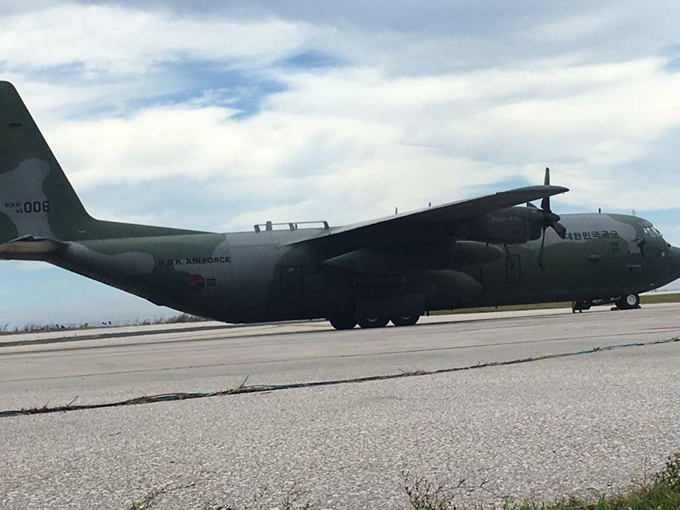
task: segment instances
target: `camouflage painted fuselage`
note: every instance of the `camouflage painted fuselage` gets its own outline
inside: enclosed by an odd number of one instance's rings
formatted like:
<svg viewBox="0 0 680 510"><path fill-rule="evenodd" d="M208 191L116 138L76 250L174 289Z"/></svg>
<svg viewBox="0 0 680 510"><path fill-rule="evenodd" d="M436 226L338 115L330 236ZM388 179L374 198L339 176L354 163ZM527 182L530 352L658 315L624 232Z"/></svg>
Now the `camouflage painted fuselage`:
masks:
<svg viewBox="0 0 680 510"><path fill-rule="evenodd" d="M668 245L650 223L638 217L603 214L566 215L560 219L547 208L520 205L568 191L555 185L531 186L342 227L300 228L300 224L286 224L282 231L269 224L252 232L220 234L95 220L88 215L13 86L0 81L0 258L45 261L177 310L228 322L250 322L321 318L337 319L340 329L353 326L355 320L375 318L408 319L433 310L490 305L552 301L608 299L655 289L680 277L680 251Z"/></svg>
<svg viewBox="0 0 680 510"><path fill-rule="evenodd" d="M645 219L630 216L602 214L563 215L562 221L569 234L563 241L549 231L542 268L538 262L540 241L499 249L496 260L482 264L471 264L455 269L419 270L384 271L380 274L341 270L324 264L333 254L309 244L289 244L325 234L325 229L280 230L224 234L200 233L71 242L64 249L45 257L49 262L148 299L153 302L190 313L229 322L251 322L330 317L342 313L369 315L408 313L422 305L426 311L492 305L612 298L630 293L641 293L667 284L680 276L680 250L670 247Z"/></svg>

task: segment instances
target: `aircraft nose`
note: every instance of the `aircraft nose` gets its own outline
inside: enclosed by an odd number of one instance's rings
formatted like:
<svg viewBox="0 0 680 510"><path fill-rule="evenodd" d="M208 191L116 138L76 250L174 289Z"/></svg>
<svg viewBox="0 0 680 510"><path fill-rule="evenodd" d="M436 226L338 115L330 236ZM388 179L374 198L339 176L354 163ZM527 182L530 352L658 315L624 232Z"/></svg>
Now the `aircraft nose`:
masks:
<svg viewBox="0 0 680 510"><path fill-rule="evenodd" d="M672 262L671 266L674 278L675 279L680 278L680 247L670 246L669 249Z"/></svg>

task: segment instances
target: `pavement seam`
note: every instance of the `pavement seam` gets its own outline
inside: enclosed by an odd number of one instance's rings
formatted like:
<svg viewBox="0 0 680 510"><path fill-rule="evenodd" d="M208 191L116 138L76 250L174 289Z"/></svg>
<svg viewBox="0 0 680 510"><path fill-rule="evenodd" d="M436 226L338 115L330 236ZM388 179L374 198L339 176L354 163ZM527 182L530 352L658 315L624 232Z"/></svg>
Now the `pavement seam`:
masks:
<svg viewBox="0 0 680 510"><path fill-rule="evenodd" d="M45 407L0 411L0 418L28 415L118 407L163 402L232 395L250 394L295 389L381 381L400 378L443 374L476 369L506 366L584 355L627 348L659 345L680 342L680 336L648 342L637 342L598 347L573 352L552 354L522 358L507 361L489 362L459 367L431 370L420 370L391 374L347 379L268 385L245 386L248 376L238 387L226 390L206 392L168 393L138 397L121 401L92 404L72 405L78 397L76 397L66 406Z"/></svg>

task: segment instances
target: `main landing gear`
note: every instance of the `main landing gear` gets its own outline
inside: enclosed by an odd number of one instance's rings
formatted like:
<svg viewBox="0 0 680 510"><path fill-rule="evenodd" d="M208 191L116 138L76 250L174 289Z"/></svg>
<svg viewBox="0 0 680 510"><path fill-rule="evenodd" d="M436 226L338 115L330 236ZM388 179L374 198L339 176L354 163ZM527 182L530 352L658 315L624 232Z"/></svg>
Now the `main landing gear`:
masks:
<svg viewBox="0 0 680 510"><path fill-rule="evenodd" d="M336 330L346 330L353 329L357 324L362 328L368 329L385 327L390 321L396 326L411 326L416 324L421 316L418 315L411 315L407 316L397 316L392 318L380 317L353 319L355 318L347 316L341 317L335 317L329 318L329 321Z"/></svg>
<svg viewBox="0 0 680 510"><path fill-rule="evenodd" d="M356 326L357 322L354 318L348 316L344 317L334 317L329 319L330 324L332 325L334 329L339 330L348 330L352 329Z"/></svg>
<svg viewBox="0 0 680 510"><path fill-rule="evenodd" d="M572 313L576 313L577 311L580 313L585 310L589 310L591 307L593 303L591 300L580 300L572 302Z"/></svg>
<svg viewBox="0 0 680 510"><path fill-rule="evenodd" d="M385 327L388 323L389 319L385 317L378 317L376 318L361 318L357 320L359 326L364 329Z"/></svg>
<svg viewBox="0 0 680 510"><path fill-rule="evenodd" d="M419 315L412 315L408 316L401 316L393 317L390 321L396 326L410 326L415 325L418 321L420 317Z"/></svg>

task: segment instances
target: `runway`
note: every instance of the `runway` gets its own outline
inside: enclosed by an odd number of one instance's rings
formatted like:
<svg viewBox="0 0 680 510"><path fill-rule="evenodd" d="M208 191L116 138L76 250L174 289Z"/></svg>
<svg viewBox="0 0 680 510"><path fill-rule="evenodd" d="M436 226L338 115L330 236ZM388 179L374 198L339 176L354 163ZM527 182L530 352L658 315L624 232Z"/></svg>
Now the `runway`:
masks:
<svg viewBox="0 0 680 510"><path fill-rule="evenodd" d="M678 362L680 343L652 344L680 336L680 305L649 305L640 310L617 312L601 309L575 315L563 310L429 317L416 327L338 332L324 322L233 327L216 324L135 328L67 333L0 336L0 410L110 402L153 394L224 390L235 387L342 380L374 376L470 367L469 370L379 381L61 413L1 418L0 508L125 508L160 486L171 491L158 497L162 508L196 508L250 501L257 492L264 501L281 504L283 494L294 483L322 508L405 508L407 501L401 486L405 471L437 481L490 480L485 489L466 496L483 502L509 497L544 496L618 486L655 469L680 446ZM505 366L477 366L559 354L570 356ZM629 346L577 356L580 351L621 345Z"/></svg>

